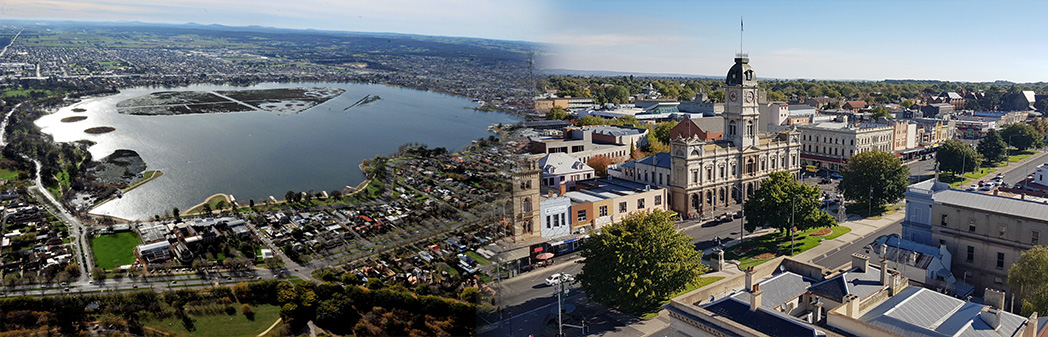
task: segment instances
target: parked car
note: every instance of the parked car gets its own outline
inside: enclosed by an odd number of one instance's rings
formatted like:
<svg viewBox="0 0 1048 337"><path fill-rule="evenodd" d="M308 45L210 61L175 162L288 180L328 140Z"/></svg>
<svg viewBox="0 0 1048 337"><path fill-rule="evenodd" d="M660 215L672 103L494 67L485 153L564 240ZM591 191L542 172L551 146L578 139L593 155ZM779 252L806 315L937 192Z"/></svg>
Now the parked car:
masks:
<svg viewBox="0 0 1048 337"><path fill-rule="evenodd" d="M569 274L563 273L558 273L549 276L545 281L546 286L552 286L558 284L563 281L567 282L571 282L575 279Z"/></svg>
<svg viewBox="0 0 1048 337"><path fill-rule="evenodd" d="M986 182L982 180L981 179L978 183L979 188L980 187L984 187L982 186L986 185Z"/></svg>
<svg viewBox="0 0 1048 337"><path fill-rule="evenodd" d="M841 179L844 177L840 174L835 172L833 173L832 173L828 176L832 179Z"/></svg>
<svg viewBox="0 0 1048 337"><path fill-rule="evenodd" d="M459 267L467 274L472 274L476 272L476 268L472 266L471 266L466 262L462 260L460 260L458 264Z"/></svg>
<svg viewBox="0 0 1048 337"><path fill-rule="evenodd" d="M995 177L994 179L997 180L1002 180L1004 177L1004 175L1000 173L998 173Z"/></svg>
<svg viewBox="0 0 1048 337"><path fill-rule="evenodd" d="M976 191L978 188L978 186L973 184L974 185L970 185L967 190L970 191Z"/></svg>

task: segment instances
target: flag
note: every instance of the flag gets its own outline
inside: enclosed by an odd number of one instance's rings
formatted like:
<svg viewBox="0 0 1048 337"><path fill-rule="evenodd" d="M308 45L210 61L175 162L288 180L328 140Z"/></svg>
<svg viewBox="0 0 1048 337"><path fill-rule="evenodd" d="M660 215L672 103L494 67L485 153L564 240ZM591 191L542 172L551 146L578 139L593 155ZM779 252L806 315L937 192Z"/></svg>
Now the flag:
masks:
<svg viewBox="0 0 1048 337"><path fill-rule="evenodd" d="M744 18L740 17L740 30L743 31L744 31L744 24L743 19Z"/></svg>

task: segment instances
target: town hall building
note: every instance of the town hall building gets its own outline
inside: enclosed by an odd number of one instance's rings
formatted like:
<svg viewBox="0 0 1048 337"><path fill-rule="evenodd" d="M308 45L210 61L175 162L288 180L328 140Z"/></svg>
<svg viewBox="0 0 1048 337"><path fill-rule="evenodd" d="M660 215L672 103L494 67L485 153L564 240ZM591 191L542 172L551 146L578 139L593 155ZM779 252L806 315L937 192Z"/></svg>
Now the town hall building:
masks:
<svg viewBox="0 0 1048 337"><path fill-rule="evenodd" d="M794 128L774 133L763 133L759 131L760 119L757 81L746 54L738 54L732 67L727 74L725 94L726 100L723 122L723 137L710 137L711 130L701 130L693 120L686 119L670 132L674 137L670 143L668 184L669 190L669 205L671 209L685 216L712 216L715 209L740 203L758 188L762 180L774 171L787 171L799 179L800 173L800 145L799 132ZM637 172L654 172L665 171L664 167L645 167L660 164L660 160L641 160L634 161L633 169ZM652 156L668 156L664 153Z"/></svg>

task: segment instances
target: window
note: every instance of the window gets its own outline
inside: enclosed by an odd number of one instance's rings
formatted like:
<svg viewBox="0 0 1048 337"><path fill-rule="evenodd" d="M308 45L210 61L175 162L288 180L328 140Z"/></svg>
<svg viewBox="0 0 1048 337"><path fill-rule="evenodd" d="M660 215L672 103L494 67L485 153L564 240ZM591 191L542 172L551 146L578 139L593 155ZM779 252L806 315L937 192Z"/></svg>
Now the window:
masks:
<svg viewBox="0 0 1048 337"><path fill-rule="evenodd" d="M644 209L645 207L645 199L642 198L637 200L637 208L640 209Z"/></svg>
<svg viewBox="0 0 1048 337"><path fill-rule="evenodd" d="M707 168L706 175L706 180L712 180L713 178L713 169L711 168Z"/></svg>
<svg viewBox="0 0 1048 337"><path fill-rule="evenodd" d="M658 180L658 184L663 184L663 174L661 173L658 174L659 179Z"/></svg>
<svg viewBox="0 0 1048 337"><path fill-rule="evenodd" d="M531 211L532 210L531 199L529 198L524 198L523 200L522 211L526 213Z"/></svg>
<svg viewBox="0 0 1048 337"><path fill-rule="evenodd" d="M546 217L546 221L547 229L550 229L551 227L551 216L547 215Z"/></svg>
<svg viewBox="0 0 1048 337"><path fill-rule="evenodd" d="M976 223L974 218L970 219L968 231L971 232L975 232L976 228Z"/></svg>
<svg viewBox="0 0 1048 337"><path fill-rule="evenodd" d="M699 171L695 170L693 171L692 172L692 182L694 183L698 183L698 172Z"/></svg>
<svg viewBox="0 0 1048 337"><path fill-rule="evenodd" d="M947 244L945 243L947 242L943 239L940 239L939 242L940 246Z"/></svg>
<svg viewBox="0 0 1048 337"><path fill-rule="evenodd" d="M626 213L627 211L627 202L620 202L619 205L619 213Z"/></svg>
<svg viewBox="0 0 1048 337"><path fill-rule="evenodd" d="M584 151L584 146L580 145L576 145L578 146L572 146L571 148L571 152L573 153L580 152Z"/></svg>
<svg viewBox="0 0 1048 337"><path fill-rule="evenodd" d="M599 207L599 216L603 217L608 215L608 206L606 205Z"/></svg>
<svg viewBox="0 0 1048 337"><path fill-rule="evenodd" d="M577 220L578 222L582 222L587 220L587 214L586 210L579 210L577 213Z"/></svg>
<svg viewBox="0 0 1048 337"><path fill-rule="evenodd" d="M966 262L971 263L974 261L974 247L972 246L967 246L967 249Z"/></svg>
<svg viewBox="0 0 1048 337"><path fill-rule="evenodd" d="M943 227L947 227L948 225L948 215L946 214L942 214L941 217L941 226Z"/></svg>
<svg viewBox="0 0 1048 337"><path fill-rule="evenodd" d="M561 216L555 215L553 217L553 226L555 227L559 227L560 225Z"/></svg>
<svg viewBox="0 0 1048 337"><path fill-rule="evenodd" d="M658 195L654 196L654 205L656 205L657 206L662 204L662 196Z"/></svg>
<svg viewBox="0 0 1048 337"><path fill-rule="evenodd" d="M1039 243L1039 232L1037 231L1033 231L1031 235L1031 244L1036 245Z"/></svg>
<svg viewBox="0 0 1048 337"><path fill-rule="evenodd" d="M1004 262L1005 254L1001 252L998 252L997 255L997 259L996 268L999 269L1003 269L1004 267Z"/></svg>
<svg viewBox="0 0 1048 337"><path fill-rule="evenodd" d="M1006 225L999 225L999 237L1001 237L1005 236L1007 227Z"/></svg>

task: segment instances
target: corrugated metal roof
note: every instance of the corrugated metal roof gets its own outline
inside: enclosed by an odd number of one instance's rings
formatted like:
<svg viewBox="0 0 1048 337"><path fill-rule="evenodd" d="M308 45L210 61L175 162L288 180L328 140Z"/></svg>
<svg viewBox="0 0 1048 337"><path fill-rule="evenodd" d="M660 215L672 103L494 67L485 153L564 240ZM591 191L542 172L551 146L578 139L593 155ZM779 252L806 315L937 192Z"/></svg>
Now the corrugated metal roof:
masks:
<svg viewBox="0 0 1048 337"><path fill-rule="evenodd" d="M945 190L934 194L933 199L938 203L963 207L982 211L1009 215L1026 218L1041 222L1048 221L1048 204L1031 201L980 193L955 190Z"/></svg>
<svg viewBox="0 0 1048 337"><path fill-rule="evenodd" d="M806 336L804 337L816 336L818 331L811 327L807 326L803 323L792 318L784 317L774 313L763 310L749 311L749 305L732 298L726 298L705 306L704 309L708 310L713 313L753 329L770 336L780 336L784 337L799 336Z"/></svg>
<svg viewBox="0 0 1048 337"><path fill-rule="evenodd" d="M1000 327L994 331L978 316L984 305L960 300L928 289L916 287L908 287L901 292L871 309L858 319L873 325L900 335L920 337L941 337L945 336L962 337L992 337L1015 336L1026 321L1024 317L1002 311L1000 315Z"/></svg>
<svg viewBox="0 0 1048 337"><path fill-rule="evenodd" d="M800 296L811 285L811 281L804 279L801 275L790 272L785 272L778 274L758 283L763 291L761 307L768 309L775 309L783 304ZM749 304L750 292L740 292L733 296L736 300Z"/></svg>

